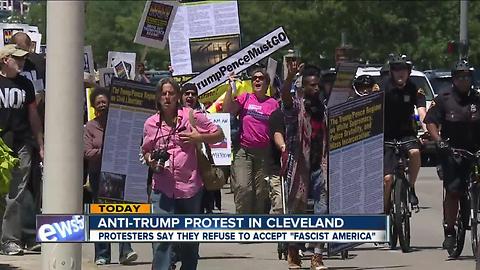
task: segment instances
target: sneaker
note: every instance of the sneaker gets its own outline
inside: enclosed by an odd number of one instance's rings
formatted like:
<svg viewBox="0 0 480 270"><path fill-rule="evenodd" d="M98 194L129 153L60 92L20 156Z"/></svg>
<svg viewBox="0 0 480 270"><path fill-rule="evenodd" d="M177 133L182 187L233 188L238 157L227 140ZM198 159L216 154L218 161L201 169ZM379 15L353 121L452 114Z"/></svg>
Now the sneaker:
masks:
<svg viewBox="0 0 480 270"><path fill-rule="evenodd" d="M36 240L30 240L32 241L27 241L26 246L26 250L28 251L41 252L41 244L36 242L34 241Z"/></svg>
<svg viewBox="0 0 480 270"><path fill-rule="evenodd" d="M119 259L120 264L125 265L130 264L132 262L136 261L138 258L138 254L134 251L132 251L128 253L126 257L122 258Z"/></svg>
<svg viewBox="0 0 480 270"><path fill-rule="evenodd" d="M409 197L411 204L415 206L419 204L419 201L417 196L414 190L415 189L411 189L411 192L409 193Z"/></svg>
<svg viewBox="0 0 480 270"><path fill-rule="evenodd" d="M321 254L314 254L312 257L311 261L311 265L310 269L313 270L327 270L328 268L323 263L323 258Z"/></svg>
<svg viewBox="0 0 480 270"><path fill-rule="evenodd" d="M301 267L301 259L300 257L298 248L293 246L289 246L288 249L288 253L287 257L288 267L290 269L300 269Z"/></svg>
<svg viewBox="0 0 480 270"><path fill-rule="evenodd" d="M4 255L13 256L17 255L18 256L22 256L24 253L23 249L17 244L13 242L8 242L4 244L3 245L1 249L1 254Z"/></svg>
<svg viewBox="0 0 480 270"><path fill-rule="evenodd" d="M442 245L445 249L451 253L455 247L456 243L456 234L455 230L447 231L449 230L445 229L445 239Z"/></svg>
<svg viewBox="0 0 480 270"><path fill-rule="evenodd" d="M109 262L104 258L100 258L96 260L95 263L97 265L105 265Z"/></svg>

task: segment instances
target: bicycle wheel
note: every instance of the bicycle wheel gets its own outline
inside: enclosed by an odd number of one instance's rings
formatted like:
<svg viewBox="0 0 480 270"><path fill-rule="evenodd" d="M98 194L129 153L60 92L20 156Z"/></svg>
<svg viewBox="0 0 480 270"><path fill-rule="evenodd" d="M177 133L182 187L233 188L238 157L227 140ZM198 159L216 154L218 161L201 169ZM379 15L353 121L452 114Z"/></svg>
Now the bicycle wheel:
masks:
<svg viewBox="0 0 480 270"><path fill-rule="evenodd" d="M478 226L479 226L478 218L479 204L479 187L477 183L473 183L470 189L470 198L471 216L470 218L471 234L472 250L476 260L479 260L480 255L478 252L478 247L480 239L479 230Z"/></svg>
<svg viewBox="0 0 480 270"><path fill-rule="evenodd" d="M395 199L394 197L395 210L394 214L395 218L395 225L401 249L405 253L409 251L410 247L410 226L408 208L408 193L407 191L408 187L406 184L406 180L403 179L403 177L397 177L395 184L394 191Z"/></svg>
<svg viewBox="0 0 480 270"><path fill-rule="evenodd" d="M465 239L466 232L469 220L470 206L467 196L464 196L460 201L460 207L457 219L456 228L456 244L454 248L449 250L447 249L450 258L456 259L460 256L463 250Z"/></svg>

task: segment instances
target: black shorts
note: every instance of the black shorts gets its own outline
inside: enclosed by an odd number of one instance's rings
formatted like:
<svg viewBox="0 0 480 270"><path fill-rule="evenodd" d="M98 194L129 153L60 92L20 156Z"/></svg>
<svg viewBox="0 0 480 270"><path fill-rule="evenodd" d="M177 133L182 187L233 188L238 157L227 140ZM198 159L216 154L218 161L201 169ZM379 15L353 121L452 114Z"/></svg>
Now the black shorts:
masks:
<svg viewBox="0 0 480 270"><path fill-rule="evenodd" d="M464 159L455 159L450 155L445 156L443 154L440 158L439 162L442 168L443 178L443 185L446 190L450 192L458 192L462 193L467 190L471 169L471 163Z"/></svg>
<svg viewBox="0 0 480 270"><path fill-rule="evenodd" d="M398 161L393 148L389 147L384 147L384 175L390 175L394 173L394 170L397 165ZM403 147L408 151L412 149L420 149L419 141L415 141L407 144ZM406 141L414 139L418 139L414 136L408 136L400 139L397 139L397 141ZM385 141L389 141L389 139L385 139Z"/></svg>

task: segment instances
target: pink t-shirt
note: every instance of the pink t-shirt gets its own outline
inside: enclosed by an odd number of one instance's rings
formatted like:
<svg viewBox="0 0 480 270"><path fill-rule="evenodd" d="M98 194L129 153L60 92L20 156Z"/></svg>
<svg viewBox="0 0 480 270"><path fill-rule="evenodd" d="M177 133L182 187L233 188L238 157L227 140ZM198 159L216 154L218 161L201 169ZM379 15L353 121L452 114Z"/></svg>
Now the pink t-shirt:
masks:
<svg viewBox="0 0 480 270"><path fill-rule="evenodd" d="M153 173L153 190L159 190L170 198L175 198L184 199L193 197L203 186L203 182L200 176L197 165L196 146L193 144L183 143L178 136L179 132L172 131L172 128L160 120L160 114L155 114L147 119L144 125L144 136L142 148L144 153L151 152L155 149L166 149L170 156L167 166L158 173ZM196 120L196 127L199 133L213 133L217 131L218 127L209 120L204 113L199 112L195 112L194 116ZM191 132L192 128L189 121L189 108L178 109L178 121L176 131L185 128L187 129L181 132ZM160 129L156 124L162 123ZM155 136L157 138L155 143Z"/></svg>
<svg viewBox="0 0 480 270"><path fill-rule="evenodd" d="M237 102L241 105L240 117L242 124L242 131L240 137L240 145L246 148L265 148L270 146L270 137L269 133L268 120L270 116L279 106L278 102L274 99L269 97L262 101L258 100L255 94L250 93L250 94L245 93L237 97Z"/></svg>

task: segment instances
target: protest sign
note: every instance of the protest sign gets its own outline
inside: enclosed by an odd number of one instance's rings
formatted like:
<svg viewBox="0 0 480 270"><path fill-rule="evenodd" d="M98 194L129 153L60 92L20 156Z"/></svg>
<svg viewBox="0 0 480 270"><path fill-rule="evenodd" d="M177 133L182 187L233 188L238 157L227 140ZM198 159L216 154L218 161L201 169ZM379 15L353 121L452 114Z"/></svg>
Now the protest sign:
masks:
<svg viewBox="0 0 480 270"><path fill-rule="evenodd" d="M355 77L358 67L359 63L341 63L338 68L336 78L332 89L327 102L329 108L341 103L345 102L352 93L352 83Z"/></svg>
<svg viewBox="0 0 480 270"><path fill-rule="evenodd" d="M170 30L172 26L176 11L179 3L175 1L147 1L145 5L144 11L137 30L134 42L140 44L161 49L165 47Z"/></svg>
<svg viewBox="0 0 480 270"><path fill-rule="evenodd" d="M128 77L133 79L135 76L136 58L136 54L134 53L122 52L109 51L108 54L107 63L107 67L114 67L114 64L117 64L123 61L126 69L128 73Z"/></svg>
<svg viewBox="0 0 480 270"><path fill-rule="evenodd" d="M92 88L86 88L86 101L87 119L88 121L93 120L95 117L95 110L93 107L93 106L90 101L90 96L94 89Z"/></svg>
<svg viewBox="0 0 480 270"><path fill-rule="evenodd" d="M93 75L95 74L94 68L93 55L92 48L89 44L88 46L84 46L84 72L86 72Z"/></svg>
<svg viewBox="0 0 480 270"><path fill-rule="evenodd" d="M328 113L329 146L328 167L329 214L379 214L383 213L384 202L383 197L383 146L384 142L383 129L383 113L384 109L383 92L379 92L330 107ZM354 244L337 244L329 245L330 252L335 253L353 247Z"/></svg>
<svg viewBox="0 0 480 270"><path fill-rule="evenodd" d="M104 198L121 201L134 202L147 202L147 181L148 167L142 164L139 160L140 148L143 136L143 125L147 118L155 113L155 86L133 81L114 78L111 84L111 94L104 140L104 144L102 154L102 163L99 193L99 198Z"/></svg>
<svg viewBox="0 0 480 270"><path fill-rule="evenodd" d="M126 67L126 63L122 60L118 61L120 60L115 59L112 63L116 77L123 79L130 79L130 77L128 71Z"/></svg>
<svg viewBox="0 0 480 270"><path fill-rule="evenodd" d="M15 32L24 32L30 27L26 24L17 24L1 23L0 26L1 30L0 34L1 36L2 42L1 46L4 46L10 43L10 39L11 39Z"/></svg>
<svg viewBox="0 0 480 270"><path fill-rule="evenodd" d="M29 26L25 29L30 33L39 33L39 30L37 26Z"/></svg>
<svg viewBox="0 0 480 270"><path fill-rule="evenodd" d="M283 47L289 44L289 41L286 33L282 27L279 27L235 54L225 59L188 81L188 82L196 84L199 95L200 95L220 84L226 81L230 72L233 72L237 74Z"/></svg>
<svg viewBox="0 0 480 270"><path fill-rule="evenodd" d="M221 128L225 136L224 141L214 144L210 144L211 153L214 161L215 165L220 166L230 166L232 159L231 138L230 113L215 113L213 114L207 114L208 119L212 121L213 123Z"/></svg>
<svg viewBox="0 0 480 270"><path fill-rule="evenodd" d="M169 36L169 47L171 63L174 71L173 76L191 74L202 71L207 67L204 62L208 62L210 66L235 53L240 49L240 27L237 1L196 1L189 3L183 3L178 7Z"/></svg>
<svg viewBox="0 0 480 270"><path fill-rule="evenodd" d="M112 78L116 75L115 74L114 68L101 68L97 71L99 71L99 83L101 87L109 87L111 83Z"/></svg>
<svg viewBox="0 0 480 270"><path fill-rule="evenodd" d="M35 32L29 32L27 33L31 40L31 45L30 52L34 52L38 54L41 52L40 45L41 47L42 34Z"/></svg>

